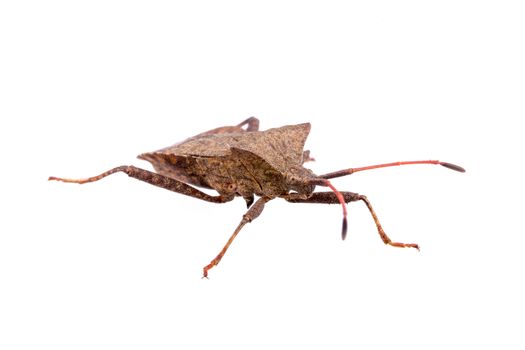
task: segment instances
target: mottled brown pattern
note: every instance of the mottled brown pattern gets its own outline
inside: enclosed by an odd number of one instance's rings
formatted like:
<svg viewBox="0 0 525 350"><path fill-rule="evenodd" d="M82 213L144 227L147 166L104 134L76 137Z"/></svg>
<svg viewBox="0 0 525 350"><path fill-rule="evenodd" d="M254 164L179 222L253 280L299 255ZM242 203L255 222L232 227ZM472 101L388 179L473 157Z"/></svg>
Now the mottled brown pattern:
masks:
<svg viewBox="0 0 525 350"><path fill-rule="evenodd" d="M261 131L246 131L238 126L217 128L190 138L178 144L153 152L141 154L139 158L149 161L154 167L157 173L194 185L215 190L224 195L235 195L250 199L254 195L272 198L287 194L291 190L312 192L314 187L310 185L305 185L305 179L315 178L314 174L302 167L303 162L311 160L309 152L302 150L310 129L310 124L306 123ZM252 118L251 127L255 129Z"/></svg>
<svg viewBox="0 0 525 350"><path fill-rule="evenodd" d="M152 156L164 156L168 155L172 156L193 157L227 157L231 155L231 149L236 148L251 152L256 155L262 158L271 166L277 170L284 173L292 166L299 166L303 164L303 150L305 142L310 130L310 123L292 125L271 129L265 131L249 132L242 132L211 134L206 133L200 137L192 137L181 143L153 152L140 155L139 158L148 160Z"/></svg>
<svg viewBox="0 0 525 350"><path fill-rule="evenodd" d="M360 171L392 166L415 164L438 164L453 170L464 172L463 168L453 164L434 160L396 162L341 170L318 176L302 165L306 162L314 160L310 156L310 152L304 150L304 145L310 130L310 123L285 126L258 132L259 124L258 118L251 117L235 126L224 126L201 133L172 146L160 150L139 155L140 159L147 160L153 165L155 172L129 166L120 166L93 177L82 179L73 179L50 177L49 180L83 184L96 181L118 172L123 172L132 177L159 187L213 203L224 203L239 195L244 198L249 208L222 250L203 270L203 277L207 277L209 270L218 264L243 226L258 217L262 212L266 203L278 196L292 203L342 204L343 210L343 222L342 235L344 240L346 230L346 203L353 201L363 201L371 214L381 238L385 244L397 247L407 247L419 249L418 244L393 242L385 233L370 202L365 196L350 192L338 192L328 179L344 176ZM213 196L198 190L190 185L216 190L219 195ZM333 192L314 192L316 186L325 186L331 188ZM254 195L261 197L254 204Z"/></svg>

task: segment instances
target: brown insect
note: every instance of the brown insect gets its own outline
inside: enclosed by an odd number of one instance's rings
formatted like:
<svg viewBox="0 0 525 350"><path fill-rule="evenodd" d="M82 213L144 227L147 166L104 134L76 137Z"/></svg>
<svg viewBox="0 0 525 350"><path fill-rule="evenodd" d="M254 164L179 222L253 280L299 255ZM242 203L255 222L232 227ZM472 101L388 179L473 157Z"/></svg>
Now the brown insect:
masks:
<svg viewBox="0 0 525 350"><path fill-rule="evenodd" d="M276 198L282 198L291 203L304 203L341 204L343 211L342 238L346 239L347 217L346 203L353 201L363 201L372 215L379 234L384 243L395 247L407 247L419 249L418 244L394 242L386 235L371 204L366 196L351 192L339 192L328 179L349 175L361 171L385 167L413 164L438 164L455 171L466 172L462 167L449 163L431 160L396 162L342 170L318 176L303 166L304 162L313 160L303 148L311 127L309 123L285 126L258 132L259 120L252 117L235 126L220 127L189 138L178 144L153 152L141 154L138 158L149 161L153 166L156 172L149 171L131 166L119 166L94 177L82 179L72 179L48 177L53 180L80 184L97 181L116 172L124 172L129 176L156 186L203 200L216 203L224 203L232 200L237 196L241 196L245 199L248 209L241 221L219 254L207 265L203 268L203 277L207 277L210 269L218 264L243 226L259 216L267 202ZM198 190L190 185L216 190L219 195L213 196ZM330 192L314 192L316 186L330 187ZM260 198L254 202L255 195Z"/></svg>

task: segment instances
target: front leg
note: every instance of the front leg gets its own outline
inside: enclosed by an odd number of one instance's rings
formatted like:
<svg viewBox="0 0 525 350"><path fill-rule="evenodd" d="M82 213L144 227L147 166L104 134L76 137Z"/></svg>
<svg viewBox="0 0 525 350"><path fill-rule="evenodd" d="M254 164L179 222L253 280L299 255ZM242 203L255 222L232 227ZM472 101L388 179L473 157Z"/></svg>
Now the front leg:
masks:
<svg viewBox="0 0 525 350"><path fill-rule="evenodd" d="M304 203L327 204L340 204L336 195L334 192L315 192L308 196L297 193L291 193L283 197L286 201L293 203ZM359 194L346 191L340 192L344 199L345 203L347 203L360 200L360 196Z"/></svg>
<svg viewBox="0 0 525 350"><path fill-rule="evenodd" d="M137 179L165 189L189 196L210 202L219 203L227 202L233 200L234 195L226 195L212 196L200 191L185 183L172 178L132 166L119 166L103 173L97 176L81 179L74 179L51 177L47 180L63 181L62 182L83 184L100 180L109 175L119 172L124 172L129 176Z"/></svg>
<svg viewBox="0 0 525 350"><path fill-rule="evenodd" d="M407 243L393 242L384 231L374 210L370 202L366 196L350 192L340 192L342 195L346 203L360 200L364 202L372 216L377 228L379 234L383 242L388 245L396 247L406 247L419 249L419 245L412 243ZM310 197L306 198L298 194L290 194L283 198L292 203L307 203L330 204L339 204L339 200L334 192L314 192Z"/></svg>

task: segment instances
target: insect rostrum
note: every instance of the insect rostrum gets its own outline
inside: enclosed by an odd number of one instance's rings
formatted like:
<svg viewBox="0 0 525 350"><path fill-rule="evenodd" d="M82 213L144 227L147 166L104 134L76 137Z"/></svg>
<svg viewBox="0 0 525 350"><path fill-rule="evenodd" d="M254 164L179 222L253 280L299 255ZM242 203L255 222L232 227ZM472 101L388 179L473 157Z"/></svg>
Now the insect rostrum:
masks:
<svg viewBox="0 0 525 350"><path fill-rule="evenodd" d="M209 270L218 264L237 235L245 224L251 222L261 214L267 202L276 198L281 198L292 203L342 204L343 212L342 238L345 239L347 226L346 219L346 203L353 201L363 201L371 213L380 236L384 243L395 247L407 247L419 249L418 244L394 242L386 235L370 202L364 195L346 191L338 191L328 179L349 175L356 172L384 167L414 164L437 164L462 173L466 170L454 164L432 160L396 162L341 170L318 176L302 165L311 159L308 151L304 151L304 145L310 130L310 123L285 126L258 132L259 120L252 117L235 126L220 127L194 136L172 146L153 152L141 154L138 158L149 161L153 165L155 172L150 171L131 166L119 166L94 177L82 179L72 179L48 177L53 180L80 184L97 181L116 172L124 172L129 176L156 186L203 200L216 203L224 203L232 200L237 196L243 197L247 204L248 210L220 253L203 269L203 277L207 277ZM214 196L201 191L192 186L215 190L219 194ZM328 187L331 191L315 192L316 186ZM255 202L255 196L259 197Z"/></svg>

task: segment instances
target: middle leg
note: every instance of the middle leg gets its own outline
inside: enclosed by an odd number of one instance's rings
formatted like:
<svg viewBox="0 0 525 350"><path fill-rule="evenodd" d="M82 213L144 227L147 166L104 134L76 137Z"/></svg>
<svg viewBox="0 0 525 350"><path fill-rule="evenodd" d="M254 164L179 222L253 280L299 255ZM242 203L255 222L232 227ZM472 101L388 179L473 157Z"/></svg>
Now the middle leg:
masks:
<svg viewBox="0 0 525 350"><path fill-rule="evenodd" d="M382 241L386 244L394 247L411 248L419 249L418 245L414 243L407 243L395 242L390 239L384 231L376 214L370 202L366 196L351 192L345 192L347 191L341 193L346 203L354 201L363 201L366 205L373 218ZM304 198L299 195L291 194L284 198L291 203L306 203L329 204L340 204L339 200L334 192L315 192L308 198Z"/></svg>
<svg viewBox="0 0 525 350"><path fill-rule="evenodd" d="M233 241L244 225L252 221L258 217L262 212L264 208L266 202L270 200L269 198L261 197L255 202L243 216L241 221L238 225L234 232L229 239L226 244L217 256L207 265L203 269L203 278L208 278L208 271L219 263L225 254L227 250Z"/></svg>

